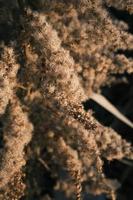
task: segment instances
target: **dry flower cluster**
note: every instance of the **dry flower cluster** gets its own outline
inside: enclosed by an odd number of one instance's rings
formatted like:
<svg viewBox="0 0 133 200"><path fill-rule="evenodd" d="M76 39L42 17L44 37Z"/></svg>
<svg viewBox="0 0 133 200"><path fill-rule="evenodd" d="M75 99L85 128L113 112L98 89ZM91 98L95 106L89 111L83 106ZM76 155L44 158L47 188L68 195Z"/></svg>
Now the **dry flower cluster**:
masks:
<svg viewBox="0 0 133 200"><path fill-rule="evenodd" d="M103 172L103 159L109 160L126 158L133 159L133 149L130 143L125 140L112 129L101 125L93 116L91 111L86 112L82 103L91 98L94 92L99 93L101 85L102 86L118 80L112 78L114 74L129 73L133 73L133 58L128 58L123 54L118 54L119 50L133 50L133 36L125 30L129 29L123 21L119 23L113 19L107 10L107 6L113 6L119 9L124 9L132 14L133 10L132 6L133 2L129 0L125 1L105 0L107 1L97 0L78 0L78 2L73 0L65 1L47 0L43 2L43 9L38 12L26 7L20 15L21 32L16 39L7 46L2 43L1 48L0 75L0 116L4 120L3 137L3 147L1 151L0 170L0 199L19 199L23 196L25 188L23 181L24 173L23 167L26 163L25 146L31 141L32 133L36 134L40 131L44 139L43 144L51 156L50 162L68 171L71 179L74 183L74 187L66 182L65 188L66 196L71 197L75 195L77 200L82 199L82 187L83 183L88 182L88 191L95 194L105 193L112 198L115 199L115 191L119 184L115 184L115 181L107 179ZM34 123L34 119L28 117L32 115L36 118L40 115L44 116L41 128L37 129L40 124ZM41 114L35 111L36 104L41 104Z"/></svg>

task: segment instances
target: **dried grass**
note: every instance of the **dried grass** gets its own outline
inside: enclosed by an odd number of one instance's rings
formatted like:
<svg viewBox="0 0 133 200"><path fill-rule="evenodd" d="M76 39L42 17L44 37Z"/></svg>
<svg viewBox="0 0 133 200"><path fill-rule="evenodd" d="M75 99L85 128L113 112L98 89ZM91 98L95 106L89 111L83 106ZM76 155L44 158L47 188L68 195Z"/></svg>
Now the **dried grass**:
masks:
<svg viewBox="0 0 133 200"><path fill-rule="evenodd" d="M89 180L89 191L95 194L106 193L114 199L114 193L117 188L113 181L107 179L103 172L103 157L108 160L127 158L133 159L133 149L130 143L125 140L112 129L101 125L93 116L91 111L86 112L83 107L82 102L90 98L93 92L98 92L101 86L111 81L111 73L133 73L133 58L127 58L123 55L115 54L118 49L133 49L133 36L123 30L123 26L116 26L111 17L105 8L102 0L95 1L79 1L79 5L72 1L50 1L48 0L43 2L44 10L38 13L26 8L21 16L20 21L23 28L15 42L7 46L2 47L2 51L0 65L0 115L5 115L5 125L3 131L4 145L1 152L0 173L0 179L1 199L20 199L23 194L24 186L21 179L24 173L22 167L26 164L25 151L25 147L31 140L33 129L36 135L41 129L41 135L45 134L45 140L43 144L52 153L50 162L58 164L61 169L67 169L70 177L75 182L75 192L77 200L83 199L81 198L82 183ZM28 116L32 112L35 118L42 114L34 112L33 106L35 102L41 102L43 121L43 127L38 124L29 121ZM106 0L107 5L112 5L120 9L125 9L131 13L130 3L127 9L124 1L122 1L120 6L116 1L110 1ZM22 93L18 96L18 86L27 92L24 96ZM14 191L13 186L18 189Z"/></svg>

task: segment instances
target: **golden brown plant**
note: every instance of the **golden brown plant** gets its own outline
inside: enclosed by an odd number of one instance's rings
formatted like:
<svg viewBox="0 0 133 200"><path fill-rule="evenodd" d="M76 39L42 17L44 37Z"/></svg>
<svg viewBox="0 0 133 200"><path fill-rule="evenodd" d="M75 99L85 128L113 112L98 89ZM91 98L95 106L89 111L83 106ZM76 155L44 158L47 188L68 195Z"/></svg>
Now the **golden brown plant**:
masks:
<svg viewBox="0 0 133 200"><path fill-rule="evenodd" d="M120 7L117 1L88 0L80 0L78 4L72 0L68 1L46 0L43 4L43 8L40 12L36 12L26 7L20 16L21 32L17 39L17 44L13 43L9 47L3 46L2 51L0 65L0 115L5 115L5 126L3 130L3 140L4 144L1 153L2 156L0 166L0 180L1 198L6 199L20 199L23 194L24 186L22 183L23 172L22 168L25 164L24 149L26 145L30 142L34 125L34 134L41 133L41 137L44 138L43 144L51 154L50 163L59 165L61 169L66 169L70 177L75 182L75 192L77 200L82 199L81 191L83 182L89 181L89 191L95 194L106 193L113 198L117 187L112 180L108 180L103 172L103 158L110 161L114 159L120 160L125 157L133 160L133 149L130 143L125 140L112 129L101 125L93 116L91 111L85 112L82 102L91 99L94 94L99 92L101 86L112 82L112 75L126 72L133 73L133 59L120 54L116 51L120 49L124 50L133 48L133 36L125 31L122 25L117 26L107 11L104 2L109 6L114 6L120 9L125 9L132 13L130 1L125 1L129 4L128 9L122 0ZM40 104L43 118L43 123L34 123L34 119L42 114L34 111L36 102ZM29 121L26 111L33 114L33 123ZM26 92L18 95L18 87ZM17 188L16 193L13 191L12 184ZM21 61L19 66L16 60ZM15 50L17 46L19 53Z"/></svg>

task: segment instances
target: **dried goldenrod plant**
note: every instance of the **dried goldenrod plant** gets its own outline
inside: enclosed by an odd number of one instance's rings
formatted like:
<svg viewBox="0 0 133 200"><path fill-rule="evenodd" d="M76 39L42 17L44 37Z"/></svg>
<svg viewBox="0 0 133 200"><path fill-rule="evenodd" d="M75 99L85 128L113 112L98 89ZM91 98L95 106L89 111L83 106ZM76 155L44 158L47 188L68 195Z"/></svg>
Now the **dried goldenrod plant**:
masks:
<svg viewBox="0 0 133 200"><path fill-rule="evenodd" d="M120 160L125 157L133 160L133 149L132 145L111 128L101 125L94 117L91 111L86 112L83 106L83 102L89 99L95 100L111 112L112 108L114 113L118 118L133 128L133 124L112 105L107 102L104 97L99 94L101 86L117 81L116 77L112 80L114 74L133 73L133 58L128 58L123 54L119 54L119 49L126 50L131 50L133 47L133 35L125 31L126 24L116 23L108 12L106 7L113 6L119 9L125 9L127 12L132 13L132 2L128 1L121 1L121 5L118 1L102 0L78 0L78 3L73 0L67 1L47 0L45 1L29 1L32 6L44 7L37 12L25 5L20 12L19 20L21 27L15 42L11 41L10 45L1 45L0 76L0 114L5 121L3 129L3 146L1 151L0 170L0 199L20 199L24 194L25 185L22 181L24 174L23 166L26 165L26 154L25 148L32 139L32 133L37 134L40 132L43 139L43 145L51 155L49 162L67 171L70 179L74 182L74 186L70 193L65 195L71 198L75 195L75 199L82 200L82 185L88 181L88 191L94 194L98 194L105 193L113 199L115 198L115 192L119 183L115 185L114 181L107 178L103 171L103 167L104 159L111 161L115 159ZM35 111L36 103L41 109L40 113ZM64 179L64 188L71 188ZM42 124L38 120L37 116L42 116ZM16 186L16 190L12 189Z"/></svg>

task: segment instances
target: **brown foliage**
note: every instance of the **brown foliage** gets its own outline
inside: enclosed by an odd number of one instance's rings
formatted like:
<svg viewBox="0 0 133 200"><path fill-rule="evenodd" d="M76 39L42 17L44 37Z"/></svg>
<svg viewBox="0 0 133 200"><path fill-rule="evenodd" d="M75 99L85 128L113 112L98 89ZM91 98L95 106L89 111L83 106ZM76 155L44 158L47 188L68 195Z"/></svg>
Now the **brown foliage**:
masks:
<svg viewBox="0 0 133 200"><path fill-rule="evenodd" d="M103 192L113 197L117 186L113 187L113 181L107 179L103 172L103 157L109 160L126 158L133 159L133 150L132 146L112 129L101 125L93 116L91 111L86 112L83 107L82 102L88 99L94 91L98 92L101 86L111 81L111 73L133 72L133 58L127 58L123 55L115 54L118 49L133 49L133 37L130 33L125 32L122 25L116 26L112 19L106 10L102 0L95 1L79 1L79 5L72 1L50 1L48 0L43 3L44 8L42 12L36 12L26 8L21 16L20 21L22 28L21 33L18 37L16 42L11 44L10 47L2 46L2 51L0 65L0 115L5 114L5 125L3 131L4 146L1 152L0 177L1 199L20 199L23 194L24 186L21 179L24 173L22 168L26 163L26 159L24 155L25 146L30 142L34 125L34 134L41 133L41 137L45 139L42 144L52 153L50 163L59 165L61 169L67 169L71 179L74 181L77 200L81 199L82 182L89 180L89 191L95 194L99 194ZM123 0L121 6L115 1L110 1L106 0L107 5L113 5L116 7L124 9L132 13L132 9L126 7ZM41 105L43 121L42 125L40 121L34 122L35 119L42 114L34 111L36 103ZM25 91L25 95L17 93L19 88ZM32 124L28 118L28 114L33 115ZM19 65L15 60L21 61ZM17 46L19 52L15 51ZM13 186L17 188L15 192ZM18 72L19 66L21 71ZM26 110L29 112L27 115Z"/></svg>

